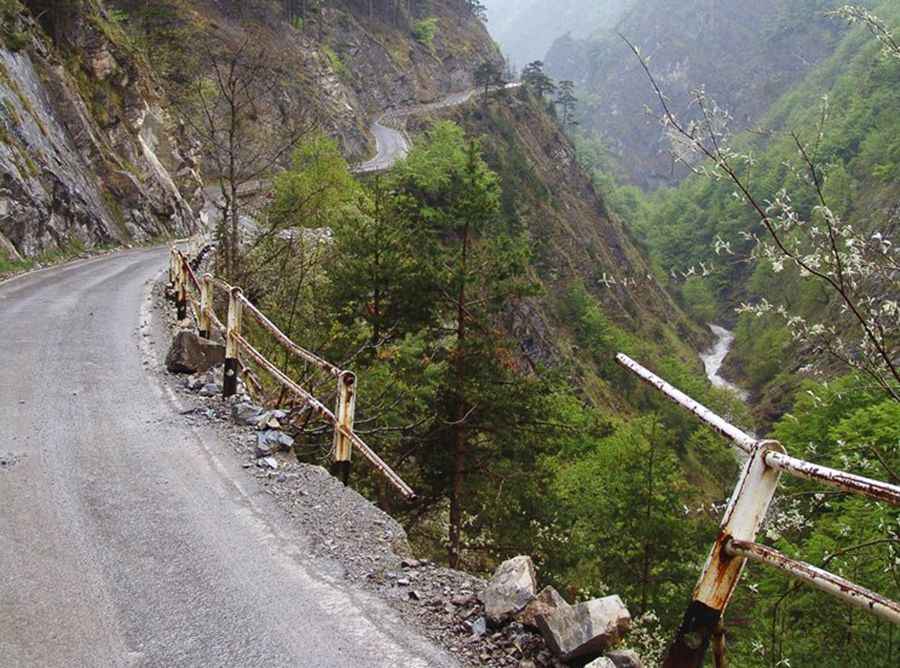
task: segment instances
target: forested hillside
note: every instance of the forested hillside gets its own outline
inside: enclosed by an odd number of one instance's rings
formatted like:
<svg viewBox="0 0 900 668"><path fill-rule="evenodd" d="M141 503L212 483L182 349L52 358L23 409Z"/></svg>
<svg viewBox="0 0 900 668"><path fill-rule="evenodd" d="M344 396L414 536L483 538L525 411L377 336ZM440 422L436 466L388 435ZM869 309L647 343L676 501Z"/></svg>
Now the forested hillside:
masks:
<svg viewBox="0 0 900 668"><path fill-rule="evenodd" d="M836 0L765 0L758 2L691 0L675 3L659 0L635 3L617 25L584 38L561 35L545 58L548 73L557 80L573 80L578 90L580 128L607 149L621 178L646 189L677 183L688 172L672 162L665 134L654 115L645 113L648 106L655 109L655 99L638 62L620 35L637 45L652 65L676 112L697 118L691 95L692 88L703 85L709 96L731 112L735 129L753 128L771 105L817 63L832 53L839 36L838 25L822 16L825 9L842 4Z"/></svg>

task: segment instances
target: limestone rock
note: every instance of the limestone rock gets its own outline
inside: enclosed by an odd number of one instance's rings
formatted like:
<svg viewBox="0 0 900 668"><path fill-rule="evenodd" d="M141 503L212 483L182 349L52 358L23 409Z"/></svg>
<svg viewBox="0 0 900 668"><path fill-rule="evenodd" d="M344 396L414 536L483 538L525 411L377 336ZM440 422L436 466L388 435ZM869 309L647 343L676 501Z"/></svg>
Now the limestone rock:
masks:
<svg viewBox="0 0 900 668"><path fill-rule="evenodd" d="M597 656L616 643L631 626L631 616L619 596L609 596L601 599L596 599L573 606L561 607L549 616L538 616L539 628L549 647L566 662L572 659Z"/></svg>
<svg viewBox="0 0 900 668"><path fill-rule="evenodd" d="M615 668L643 668L643 664L639 656L635 651L628 649L623 649L609 652L605 655L612 663Z"/></svg>
<svg viewBox="0 0 900 668"><path fill-rule="evenodd" d="M552 587L548 586L543 589L522 611L515 615L516 620L525 626L534 629L539 629L537 618L540 616L548 616L561 607L571 607L557 591Z"/></svg>
<svg viewBox="0 0 900 668"><path fill-rule="evenodd" d="M482 593L480 597L485 606L485 611L488 618L493 624L500 624L507 620L520 611L534 599L537 587L536 574L534 566L530 557L520 555L504 562L500 565L486 588Z"/></svg>
<svg viewBox="0 0 900 668"><path fill-rule="evenodd" d="M615 664L607 657L601 657L586 665L585 668L616 668Z"/></svg>
<svg viewBox="0 0 900 668"><path fill-rule="evenodd" d="M177 333L168 352L166 359L166 368L173 373L192 373L204 372L219 364L223 363L225 358L225 347L200 337L192 332L183 330Z"/></svg>

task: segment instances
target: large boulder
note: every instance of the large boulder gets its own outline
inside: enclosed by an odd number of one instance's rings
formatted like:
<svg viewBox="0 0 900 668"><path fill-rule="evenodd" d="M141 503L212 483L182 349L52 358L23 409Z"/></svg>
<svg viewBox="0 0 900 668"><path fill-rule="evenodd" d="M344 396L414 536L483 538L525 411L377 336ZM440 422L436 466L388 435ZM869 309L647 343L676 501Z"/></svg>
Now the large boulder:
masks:
<svg viewBox="0 0 900 668"><path fill-rule="evenodd" d="M166 368L173 373L192 373L205 372L225 361L225 347L221 345L200 337L196 334L185 329L176 333L166 358Z"/></svg>
<svg viewBox="0 0 900 668"><path fill-rule="evenodd" d="M497 569L488 585L480 597L485 606L485 612L489 620L494 624L501 624L509 619L522 610L534 599L537 588L536 572L531 558L527 556L517 556L502 563Z"/></svg>
<svg viewBox="0 0 900 668"><path fill-rule="evenodd" d="M643 668L643 664L639 656L635 651L628 649L623 649L608 652L606 656L616 668Z"/></svg>
<svg viewBox="0 0 900 668"><path fill-rule="evenodd" d="M598 656L621 639L631 626L631 616L619 596L609 596L601 599L596 599L573 606L559 607L551 615L538 617L538 626L549 647L565 662L574 659Z"/></svg>
<svg viewBox="0 0 900 668"><path fill-rule="evenodd" d="M539 629L538 622L538 617L552 615L558 608L565 607L571 607L559 593L552 587L548 586L543 589L535 598L526 605L524 609L515 615L515 620L527 627L534 629Z"/></svg>

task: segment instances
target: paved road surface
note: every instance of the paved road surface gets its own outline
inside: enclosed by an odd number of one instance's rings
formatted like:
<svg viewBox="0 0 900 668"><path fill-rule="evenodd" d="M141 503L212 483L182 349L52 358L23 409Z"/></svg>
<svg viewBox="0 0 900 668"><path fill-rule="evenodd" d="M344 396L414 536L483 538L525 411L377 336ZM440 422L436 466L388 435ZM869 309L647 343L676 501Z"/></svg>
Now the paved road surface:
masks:
<svg viewBox="0 0 900 668"><path fill-rule="evenodd" d="M463 104L482 92L479 90L472 89L451 94L439 101L429 104L408 107L386 112L373 123L371 130L376 140L376 154L371 160L357 165L354 171L360 173L383 171L390 169L400 160L406 157L410 149L410 142L406 133L391 126L390 123L411 116ZM505 85L507 89L519 87L520 83L515 82Z"/></svg>
<svg viewBox="0 0 900 668"><path fill-rule="evenodd" d="M176 413L177 401L146 367L150 340L139 332L149 282L165 265L167 252L162 250L131 251L42 272L0 284L0 461L0 549L0 666L78 667L87 666L275 666L314 667L454 665L451 659L410 632L381 601L340 582L333 564L317 563L305 554L303 536L286 523L212 430L189 427Z"/></svg>

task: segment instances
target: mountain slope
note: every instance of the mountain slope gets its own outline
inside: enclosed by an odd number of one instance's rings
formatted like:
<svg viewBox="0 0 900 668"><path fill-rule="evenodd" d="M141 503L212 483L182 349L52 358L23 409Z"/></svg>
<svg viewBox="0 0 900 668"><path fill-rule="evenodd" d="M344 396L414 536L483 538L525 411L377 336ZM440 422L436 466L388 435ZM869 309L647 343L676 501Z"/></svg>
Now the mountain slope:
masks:
<svg viewBox="0 0 900 668"><path fill-rule="evenodd" d="M691 91L703 86L709 97L733 114L736 130L752 128L770 106L782 94L832 52L839 38L839 26L822 15L825 9L842 3L828 0L763 0L754 4L732 0L690 0L674 3L663 0L651 0L633 5L613 31L608 30L588 38L561 37L554 44L546 58L548 72L555 78L576 81L581 99L580 119L583 129L597 133L615 157L625 180L648 189L679 182L686 172L673 166L664 132L653 115L646 114L646 108L656 110L659 105L637 59L616 33L620 33L640 48L679 116L695 117Z"/></svg>

